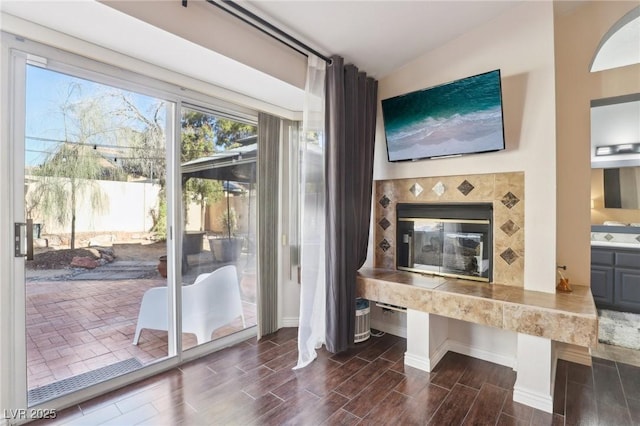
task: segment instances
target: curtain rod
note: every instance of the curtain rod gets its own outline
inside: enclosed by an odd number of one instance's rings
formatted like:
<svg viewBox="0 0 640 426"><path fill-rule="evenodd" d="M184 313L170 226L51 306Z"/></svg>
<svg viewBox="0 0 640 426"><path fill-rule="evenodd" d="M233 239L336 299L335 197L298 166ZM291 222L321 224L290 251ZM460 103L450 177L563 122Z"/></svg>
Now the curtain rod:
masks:
<svg viewBox="0 0 640 426"><path fill-rule="evenodd" d="M330 58L320 53L262 18L231 0L205 0L210 4L217 7L274 39L303 55L307 56L310 52L329 64L332 62ZM188 0L182 0L182 6L187 7ZM267 31L264 27L268 28L271 31ZM280 37L273 34L274 31ZM260 25L256 24L257 21Z"/></svg>

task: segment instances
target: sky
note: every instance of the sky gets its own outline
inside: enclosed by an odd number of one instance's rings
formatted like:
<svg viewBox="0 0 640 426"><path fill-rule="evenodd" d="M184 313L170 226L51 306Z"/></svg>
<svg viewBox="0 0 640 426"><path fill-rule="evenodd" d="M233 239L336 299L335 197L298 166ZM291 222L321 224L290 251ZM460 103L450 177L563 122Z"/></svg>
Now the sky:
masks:
<svg viewBox="0 0 640 426"><path fill-rule="evenodd" d="M64 123L62 111L62 106L68 97L69 89L75 84L80 86L80 91L75 91L71 99L76 100L93 97L106 92L118 92L127 94L139 110L146 111L156 103L158 99L129 91L116 88L31 65L27 65L25 128L25 158L26 166L34 166L43 163L49 154L55 151L60 141L64 139Z"/></svg>

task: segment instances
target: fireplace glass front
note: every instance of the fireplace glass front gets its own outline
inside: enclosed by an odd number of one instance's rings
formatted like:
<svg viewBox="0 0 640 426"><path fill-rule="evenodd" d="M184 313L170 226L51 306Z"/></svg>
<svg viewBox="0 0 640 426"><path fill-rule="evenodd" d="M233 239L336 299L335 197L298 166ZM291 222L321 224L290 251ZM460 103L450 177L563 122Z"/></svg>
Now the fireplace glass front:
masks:
<svg viewBox="0 0 640 426"><path fill-rule="evenodd" d="M435 274L489 282L491 278L491 265L492 253L491 226L492 206L484 204L435 206L435 210L428 205L398 205L397 242L396 260L398 269L421 273ZM441 217L426 217L435 215Z"/></svg>

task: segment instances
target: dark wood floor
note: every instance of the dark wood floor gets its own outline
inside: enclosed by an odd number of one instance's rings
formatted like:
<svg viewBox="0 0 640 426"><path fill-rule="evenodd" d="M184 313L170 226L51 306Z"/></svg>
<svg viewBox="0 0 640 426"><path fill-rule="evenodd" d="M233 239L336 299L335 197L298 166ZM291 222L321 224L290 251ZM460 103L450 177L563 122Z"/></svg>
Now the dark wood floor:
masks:
<svg viewBox="0 0 640 426"><path fill-rule="evenodd" d="M554 414L549 414L511 401L515 374L511 369L450 352L443 359L431 374L402 365L407 340L389 335L369 339L347 353L332 355L321 349L318 359L305 369L292 370L297 358L296 328L286 328L260 341L250 340L138 383L59 412L57 420L39 421L31 424L108 425L284 425L353 425L357 424L394 425L430 424L435 425L615 425L640 424L640 368L595 358L592 368L560 360L557 372Z"/></svg>

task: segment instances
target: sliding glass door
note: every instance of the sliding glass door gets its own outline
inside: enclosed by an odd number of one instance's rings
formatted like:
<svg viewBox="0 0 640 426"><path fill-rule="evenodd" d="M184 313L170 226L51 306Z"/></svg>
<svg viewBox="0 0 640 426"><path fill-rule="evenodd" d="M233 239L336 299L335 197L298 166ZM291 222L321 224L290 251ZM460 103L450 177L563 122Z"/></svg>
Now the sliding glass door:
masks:
<svg viewBox="0 0 640 426"><path fill-rule="evenodd" d="M11 51L11 150L13 160L12 207L14 246L12 301L12 379L17 407L68 405L89 395L85 389L109 389L109 382L131 380L218 348L240 337L255 335L256 316L257 118L250 113L217 109L203 96L181 97L182 90L158 82L142 85L140 75L127 80L105 65L105 73L95 71L102 65L69 55L71 63L49 59L15 50Z"/></svg>
<svg viewBox="0 0 640 426"><path fill-rule="evenodd" d="M255 122L239 117L223 116L212 111L194 106L183 106L181 110L181 165L183 229L182 238L182 295L183 299L182 322L183 333L182 348L187 349L256 325L256 245L257 199L256 194L257 128Z"/></svg>
<svg viewBox="0 0 640 426"><path fill-rule="evenodd" d="M161 99L56 70L54 66L31 65L25 64L24 154L23 175L24 234L26 238L25 282L26 345L28 404L32 406L138 369L170 355L167 275L158 269L159 259L167 256L166 162L168 125L173 119L174 104ZM138 339L137 328L149 319L142 307L148 308L150 296L153 300L153 318L162 326Z"/></svg>

